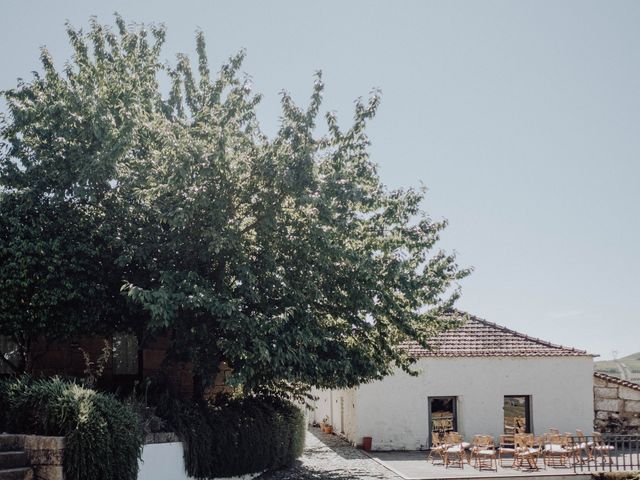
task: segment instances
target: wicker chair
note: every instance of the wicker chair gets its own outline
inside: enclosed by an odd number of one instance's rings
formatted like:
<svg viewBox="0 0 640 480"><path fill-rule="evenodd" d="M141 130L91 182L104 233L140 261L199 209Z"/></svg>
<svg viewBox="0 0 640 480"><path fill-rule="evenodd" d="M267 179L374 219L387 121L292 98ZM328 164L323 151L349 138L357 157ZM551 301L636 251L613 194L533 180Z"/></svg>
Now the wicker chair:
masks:
<svg viewBox="0 0 640 480"><path fill-rule="evenodd" d="M475 435L473 439L471 450L471 457L474 467L480 470L487 469L493 470L497 472L497 452L495 446L493 437L488 435Z"/></svg>
<svg viewBox="0 0 640 480"><path fill-rule="evenodd" d="M446 446L443 457L445 467L447 468L452 464L459 466L460 468L464 468L464 462L466 459L466 448L468 448L469 444L465 442L460 434L456 432L448 432L445 440Z"/></svg>
<svg viewBox="0 0 640 480"><path fill-rule="evenodd" d="M572 450L568 446L567 436L556 434L545 434L543 453L544 464L547 466L562 467L567 467L567 461L573 454Z"/></svg>
<svg viewBox="0 0 640 480"><path fill-rule="evenodd" d="M582 463L594 461L594 458L592 449L593 443L592 441L588 441L582 430L578 429L576 431L577 442L574 446L574 454L577 462Z"/></svg>
<svg viewBox="0 0 640 480"><path fill-rule="evenodd" d="M600 432L593 432L593 443L590 448L591 448L594 459L598 462L598 456L602 462L612 464L611 453L614 449L614 447L605 443Z"/></svg>
<svg viewBox="0 0 640 480"><path fill-rule="evenodd" d="M505 435L500 435L499 440L498 456L500 462L500 466L504 466L504 456L507 455L511 456L512 461L509 467L513 467L515 460L515 450L514 435L510 434L503 434Z"/></svg>
<svg viewBox="0 0 640 480"><path fill-rule="evenodd" d="M444 452L446 448L445 437L445 433L436 432L432 432L432 443L427 460L431 460L433 464L438 456L444 464Z"/></svg>
<svg viewBox="0 0 640 480"><path fill-rule="evenodd" d="M575 465L581 463L582 453L581 445L582 443L577 436L570 432L565 432L565 448L569 450L570 454L569 459L571 463Z"/></svg>
<svg viewBox="0 0 640 480"><path fill-rule="evenodd" d="M531 434L514 434L514 441L515 448L514 457L514 468L522 469L524 465L525 460L530 470L539 470L537 463L537 461L540 455L540 447L535 445L535 437Z"/></svg>

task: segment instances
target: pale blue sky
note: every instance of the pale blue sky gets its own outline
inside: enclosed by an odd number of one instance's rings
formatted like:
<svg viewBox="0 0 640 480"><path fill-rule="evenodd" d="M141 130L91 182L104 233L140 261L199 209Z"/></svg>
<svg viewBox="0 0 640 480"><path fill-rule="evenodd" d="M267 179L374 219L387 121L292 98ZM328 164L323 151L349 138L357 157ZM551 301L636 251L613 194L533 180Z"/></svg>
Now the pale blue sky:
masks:
<svg viewBox="0 0 640 480"><path fill-rule="evenodd" d="M285 88L303 103L311 91L313 71L323 69L326 83L326 107L349 119L354 99L379 86L383 92L383 104L370 129L372 159L379 164L382 180L391 187L425 184L430 188L424 207L434 217L451 221L440 245L458 251L460 264L475 266L474 274L464 281L460 307L496 323L554 342L587 349L608 359L614 349L622 356L640 350L640 32L640 1L372 1L69 1L4 0L0 20L0 89L14 87L17 77L28 78L38 66L38 47L46 44L59 64L69 56L63 21L86 27L91 14L110 24L115 10L131 21L164 23L168 29L165 57L171 60L176 52L194 53L194 31L199 26L205 33L212 67L241 48L248 50L244 70L252 76L255 89L265 95L259 113L265 132L274 132L279 115L278 92Z"/></svg>

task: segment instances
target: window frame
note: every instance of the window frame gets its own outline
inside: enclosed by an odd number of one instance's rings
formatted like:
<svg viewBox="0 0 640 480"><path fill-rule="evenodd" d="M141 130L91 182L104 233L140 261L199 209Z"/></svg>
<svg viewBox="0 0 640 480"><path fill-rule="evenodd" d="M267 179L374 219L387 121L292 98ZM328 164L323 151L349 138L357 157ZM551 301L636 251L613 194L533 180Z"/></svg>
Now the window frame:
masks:
<svg viewBox="0 0 640 480"><path fill-rule="evenodd" d="M452 404L453 406L452 410L453 420L452 424L453 430L451 431L458 431L458 396L452 395L446 396L429 396L427 408L428 408L428 445L431 446L432 444L433 421L432 414L432 404L434 400L452 400Z"/></svg>
<svg viewBox="0 0 640 480"><path fill-rule="evenodd" d="M531 395L517 394L511 394L509 395L504 395L503 398L503 407L502 405L503 413L502 417L503 431L504 434L513 434L516 432L508 432L506 428L507 426L505 420L506 420L505 413L505 408L507 399L513 398L514 399L524 399L525 417L525 433L533 433L532 413L531 406Z"/></svg>

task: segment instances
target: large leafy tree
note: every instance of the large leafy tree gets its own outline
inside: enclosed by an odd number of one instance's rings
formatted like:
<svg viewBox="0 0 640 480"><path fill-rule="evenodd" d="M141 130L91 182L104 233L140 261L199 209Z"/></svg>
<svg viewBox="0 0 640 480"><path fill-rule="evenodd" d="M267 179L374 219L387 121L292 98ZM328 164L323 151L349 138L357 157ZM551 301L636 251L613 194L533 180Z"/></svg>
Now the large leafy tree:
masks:
<svg viewBox="0 0 640 480"><path fill-rule="evenodd" d="M398 345L409 338L428 346L429 337L447 324L441 318L458 297L457 281L469 273L457 267L454 256L433 248L446 222L432 221L421 209L423 191L386 189L369 157L366 124L375 114L380 99L375 92L368 101L357 100L352 125L342 130L333 114L325 114L326 134L318 134L323 88L322 76L317 73L308 107L300 108L283 92L280 128L272 139L261 133L254 111L261 97L252 93L249 82L238 74L244 54L235 55L213 76L208 65L203 34L197 33L197 68L182 54L173 67L159 61L165 30L152 27L151 40L145 28L126 25L118 16L116 33L94 21L88 33L67 29L75 55L61 73L43 50L44 74L5 93L10 113L1 130L7 149L0 160L3 190L2 204L14 204L33 217L24 197L35 198L61 214L68 209L82 214L101 241L79 240L86 248L63 252L77 268L62 272L61 278L91 307L93 300L81 278L95 279L112 296L114 275L119 278L119 298L110 301L123 319L128 304L146 312L130 318L146 331L172 333L172 356L193 362L195 375L207 379L223 360L233 368L233 380L249 391L260 389L295 389L297 385L344 387L382 377L398 366L409 370L411 360ZM113 263L95 273L94 255ZM11 281L15 272L2 267L0 281ZM167 96L159 88L163 76L171 81ZM38 289L39 296L56 295L56 287ZM2 251L13 252L3 230ZM34 318L47 310L35 303ZM108 324L111 313L94 318ZM8 302L35 302L13 296ZM1 312L0 323L6 326L8 316ZM16 221L6 231L26 225Z"/></svg>

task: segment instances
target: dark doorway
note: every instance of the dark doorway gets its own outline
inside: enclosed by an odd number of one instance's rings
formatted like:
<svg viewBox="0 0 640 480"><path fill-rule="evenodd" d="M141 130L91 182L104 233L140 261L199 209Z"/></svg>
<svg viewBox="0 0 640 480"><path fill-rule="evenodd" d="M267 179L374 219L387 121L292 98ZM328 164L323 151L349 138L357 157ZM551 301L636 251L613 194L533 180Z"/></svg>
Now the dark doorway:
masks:
<svg viewBox="0 0 640 480"><path fill-rule="evenodd" d="M504 404L503 408L504 412L504 434L528 433L532 433L531 425L530 402L530 396L522 395L510 395L504 397Z"/></svg>
<svg viewBox="0 0 640 480"><path fill-rule="evenodd" d="M457 431L457 397L452 396L448 397L428 397L429 409L429 436L428 441L430 446L432 441L431 436L432 432L445 433L452 431Z"/></svg>

